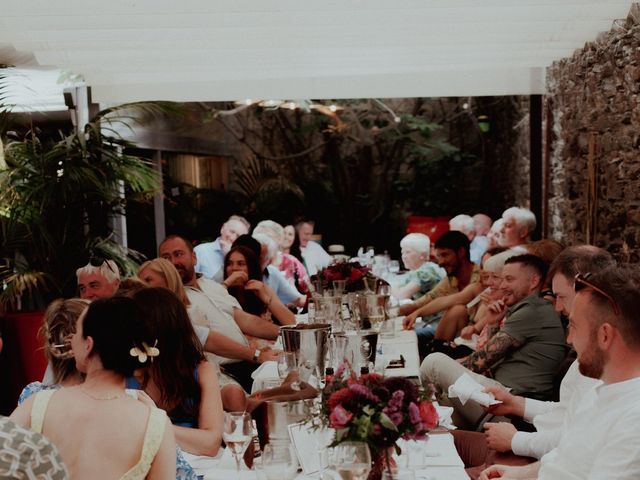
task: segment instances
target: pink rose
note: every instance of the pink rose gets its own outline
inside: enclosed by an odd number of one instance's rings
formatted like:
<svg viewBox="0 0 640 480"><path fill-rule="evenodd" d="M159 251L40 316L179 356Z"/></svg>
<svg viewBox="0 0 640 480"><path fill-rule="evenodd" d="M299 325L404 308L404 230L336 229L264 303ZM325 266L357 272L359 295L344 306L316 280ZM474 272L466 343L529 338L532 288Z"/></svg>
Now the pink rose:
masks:
<svg viewBox="0 0 640 480"><path fill-rule="evenodd" d="M353 417L353 413L349 412L340 405L339 405L334 408L329 417L330 422L330 426L337 429L344 428Z"/></svg>
<svg viewBox="0 0 640 480"><path fill-rule="evenodd" d="M420 415L427 429L431 429L435 428L438 424L439 418L438 414L433 404L429 401L422 401L419 407Z"/></svg>

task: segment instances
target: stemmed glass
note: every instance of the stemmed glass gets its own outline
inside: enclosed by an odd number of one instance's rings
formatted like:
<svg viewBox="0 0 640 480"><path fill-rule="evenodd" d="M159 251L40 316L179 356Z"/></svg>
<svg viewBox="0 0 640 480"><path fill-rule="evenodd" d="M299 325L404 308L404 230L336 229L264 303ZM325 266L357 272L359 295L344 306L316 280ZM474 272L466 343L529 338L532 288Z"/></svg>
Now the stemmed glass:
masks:
<svg viewBox="0 0 640 480"><path fill-rule="evenodd" d="M370 472L371 466L371 457L368 445L364 442L343 442L329 451L329 462L331 469L337 472L343 480L365 480Z"/></svg>
<svg viewBox="0 0 640 480"><path fill-rule="evenodd" d="M296 473L295 465L289 444L272 444L270 443L264 446L262 457L262 466L268 480L285 480L293 478Z"/></svg>
<svg viewBox="0 0 640 480"><path fill-rule="evenodd" d="M289 373L294 372L297 370L296 356L294 352L282 352L278 358L277 364L278 374L281 379L285 379ZM291 383L290 387L294 390L300 390L300 384L299 380L296 380Z"/></svg>
<svg viewBox="0 0 640 480"><path fill-rule="evenodd" d="M223 439L226 445L231 451L235 459L238 478L240 478L240 463L245 451L253 439L253 427L250 414L243 412L224 412L224 419Z"/></svg>

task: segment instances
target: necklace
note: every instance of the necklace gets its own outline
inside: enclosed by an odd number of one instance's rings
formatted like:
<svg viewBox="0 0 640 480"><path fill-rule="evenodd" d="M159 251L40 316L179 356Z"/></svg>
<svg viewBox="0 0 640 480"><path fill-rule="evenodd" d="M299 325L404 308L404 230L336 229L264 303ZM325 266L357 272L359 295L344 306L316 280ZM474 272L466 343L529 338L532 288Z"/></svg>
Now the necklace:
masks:
<svg viewBox="0 0 640 480"><path fill-rule="evenodd" d="M82 385L79 390L87 396L95 400L113 400L117 399L122 398L126 395L124 392L116 394L109 396L98 396L93 394L85 389Z"/></svg>

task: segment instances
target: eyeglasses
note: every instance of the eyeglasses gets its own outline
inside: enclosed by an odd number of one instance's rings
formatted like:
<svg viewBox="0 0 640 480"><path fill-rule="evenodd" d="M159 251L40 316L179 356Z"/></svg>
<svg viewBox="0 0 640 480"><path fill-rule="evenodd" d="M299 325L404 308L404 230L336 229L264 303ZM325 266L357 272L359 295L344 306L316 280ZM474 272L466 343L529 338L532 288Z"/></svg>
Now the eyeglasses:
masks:
<svg viewBox="0 0 640 480"><path fill-rule="evenodd" d="M113 268L104 256L90 252L89 264L95 267L101 267L104 263L115 275L116 273Z"/></svg>
<svg viewBox="0 0 640 480"><path fill-rule="evenodd" d="M611 305L616 316L621 314L620 309L618 305L612 297L606 292L589 281L588 282L588 278L592 275L589 273L585 274L577 273L574 278L574 289L577 293L585 288L590 288L601 295L605 297Z"/></svg>

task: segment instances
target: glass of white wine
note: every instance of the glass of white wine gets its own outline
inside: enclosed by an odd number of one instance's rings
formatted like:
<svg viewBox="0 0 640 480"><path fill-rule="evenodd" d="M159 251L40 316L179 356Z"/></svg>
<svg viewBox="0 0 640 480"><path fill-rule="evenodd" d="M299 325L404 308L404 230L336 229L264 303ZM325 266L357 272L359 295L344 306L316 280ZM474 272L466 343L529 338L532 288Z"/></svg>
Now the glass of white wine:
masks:
<svg viewBox="0 0 640 480"><path fill-rule="evenodd" d="M223 439L226 445L231 451L235 459L238 478L240 478L240 465L243 455L253 438L253 428L251 416L245 412L224 412L224 419Z"/></svg>
<svg viewBox="0 0 640 480"><path fill-rule="evenodd" d="M371 325L371 329L379 333L385 321L385 310L383 306L379 305L369 305L368 308L368 319Z"/></svg>
<svg viewBox="0 0 640 480"><path fill-rule="evenodd" d="M366 480L371 468L371 457L368 445L364 442L343 442L329 451L329 462L331 469L338 473L342 480Z"/></svg>

